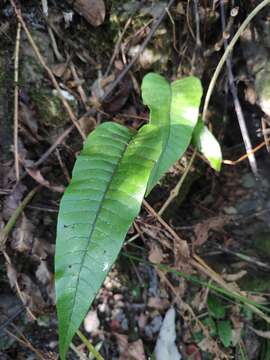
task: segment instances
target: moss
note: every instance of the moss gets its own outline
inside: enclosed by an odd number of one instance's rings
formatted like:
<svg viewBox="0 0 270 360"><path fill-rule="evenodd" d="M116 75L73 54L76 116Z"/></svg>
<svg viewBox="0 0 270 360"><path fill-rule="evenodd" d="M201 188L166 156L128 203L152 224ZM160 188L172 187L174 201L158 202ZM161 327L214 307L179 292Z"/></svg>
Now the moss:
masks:
<svg viewBox="0 0 270 360"><path fill-rule="evenodd" d="M47 126L57 127L62 126L69 121L69 120L63 107L61 100L58 96L54 95L51 90L43 89L42 90L38 89L30 90L30 97L33 102L39 117L40 122ZM76 101L68 101L73 109L76 110Z"/></svg>
<svg viewBox="0 0 270 360"><path fill-rule="evenodd" d="M257 234L254 240L253 245L263 256L267 256L270 257L270 233L268 232L264 232L266 233L261 233Z"/></svg>
<svg viewBox="0 0 270 360"><path fill-rule="evenodd" d="M240 288L245 291L262 292L268 292L270 287L270 280L268 275L267 274L257 273L249 273L249 274L242 278L239 282Z"/></svg>

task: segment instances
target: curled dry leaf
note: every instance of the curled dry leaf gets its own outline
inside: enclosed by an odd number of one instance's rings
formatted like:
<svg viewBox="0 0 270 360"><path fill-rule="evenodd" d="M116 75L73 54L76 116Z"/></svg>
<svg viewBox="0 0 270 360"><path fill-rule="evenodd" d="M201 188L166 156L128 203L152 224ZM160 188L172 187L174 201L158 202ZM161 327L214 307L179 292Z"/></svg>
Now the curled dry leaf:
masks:
<svg viewBox="0 0 270 360"><path fill-rule="evenodd" d="M239 280L248 273L247 272L246 270L240 270L240 271L234 274L225 274L224 273L223 278L226 280L230 282L234 282Z"/></svg>
<svg viewBox="0 0 270 360"><path fill-rule="evenodd" d="M208 231L213 230L217 231L222 230L225 225L231 220L231 217L222 215L212 217L201 222L196 225L195 224L194 232L195 230L196 239L194 243L194 245L198 247L205 243L208 239Z"/></svg>
<svg viewBox="0 0 270 360"><path fill-rule="evenodd" d="M104 22L105 16L105 5L103 0L75 0L73 5L75 10L81 15L92 25L96 27L100 25Z"/></svg>
<svg viewBox="0 0 270 360"><path fill-rule="evenodd" d="M32 168L26 168L27 173L35 180L40 184L48 188L52 191L63 193L64 191L64 187L60 185L52 185L49 181L44 178L40 171Z"/></svg>

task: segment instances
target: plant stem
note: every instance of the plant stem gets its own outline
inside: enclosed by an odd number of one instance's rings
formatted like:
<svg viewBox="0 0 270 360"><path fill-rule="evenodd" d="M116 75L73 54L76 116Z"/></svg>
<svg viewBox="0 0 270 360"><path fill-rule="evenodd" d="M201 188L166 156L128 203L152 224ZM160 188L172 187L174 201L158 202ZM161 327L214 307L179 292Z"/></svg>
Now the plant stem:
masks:
<svg viewBox="0 0 270 360"><path fill-rule="evenodd" d="M211 80L207 91L205 100L204 105L202 118L204 122L206 119L206 115L210 100L215 84L224 64L232 51L234 47L234 46L241 35L253 18L257 15L257 13L261 10L266 6L270 4L270 0L264 0L258 5L253 10L247 17L241 25L232 39L224 53L218 64Z"/></svg>
<svg viewBox="0 0 270 360"><path fill-rule="evenodd" d="M80 330L77 330L77 334L81 340L87 348L92 355L94 355L95 359L100 360L104 360L104 359L100 354L95 348L83 334Z"/></svg>
<svg viewBox="0 0 270 360"><path fill-rule="evenodd" d="M195 149L187 166L179 181L173 189L172 189L168 198L162 206L160 210L158 211L158 215L160 215L161 216L173 200L177 197L182 186L191 168L197 153L197 149Z"/></svg>
<svg viewBox="0 0 270 360"><path fill-rule="evenodd" d="M40 185L36 187L30 192L28 194L14 212L3 229L0 232L0 251L2 251L3 250L7 239L10 232L14 226L19 217L27 205L32 199L37 192L41 187Z"/></svg>

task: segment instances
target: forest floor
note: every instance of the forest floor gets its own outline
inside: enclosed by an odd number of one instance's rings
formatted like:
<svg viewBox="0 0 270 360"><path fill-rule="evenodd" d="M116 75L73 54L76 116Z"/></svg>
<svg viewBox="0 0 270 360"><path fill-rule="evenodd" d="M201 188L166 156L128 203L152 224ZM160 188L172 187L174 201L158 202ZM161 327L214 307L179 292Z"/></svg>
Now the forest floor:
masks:
<svg viewBox="0 0 270 360"><path fill-rule="evenodd" d="M196 1L130 1L104 0L44 1L16 1L0 0L0 229L7 229L7 223L19 208L19 216L9 229L6 237L0 236L0 359L59 359L54 284L54 259L57 217L61 196L70 179L74 163L83 145L82 136L72 122L78 123L85 136L101 123L111 120L136 129L148 121L149 111L142 103L140 87L143 76L149 72L161 73L170 81L191 75L201 78L205 95L209 84L226 46L241 24L260 1ZM270 359L270 308L270 231L269 226L270 164L268 139L270 124L270 65L269 60L270 36L270 5L257 15L242 34L216 83L206 116L207 124L221 144L224 161L220 174L211 169L202 155L197 155L192 166L188 166L194 150L191 146L185 155L166 175L146 199L151 206L143 206L128 234L121 252L81 327L82 331L106 360L133 360ZM94 359L80 339L74 337L67 359ZM239 105L254 151L255 161L250 165L239 124ZM175 199L168 204L160 219L158 213L184 174L185 178ZM188 246L191 256L186 259L171 230ZM57 93L58 86L72 111L68 113ZM171 353L166 359L162 352L167 347ZM31 198L23 209L21 204L30 194ZM156 32L150 31L159 22Z"/></svg>

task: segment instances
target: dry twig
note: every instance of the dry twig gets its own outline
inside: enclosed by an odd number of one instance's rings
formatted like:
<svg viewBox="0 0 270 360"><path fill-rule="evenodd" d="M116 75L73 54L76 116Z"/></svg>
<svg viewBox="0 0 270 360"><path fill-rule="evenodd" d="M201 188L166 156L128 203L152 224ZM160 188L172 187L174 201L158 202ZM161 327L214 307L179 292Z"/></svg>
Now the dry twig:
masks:
<svg viewBox="0 0 270 360"><path fill-rule="evenodd" d="M167 13L168 9L172 6L175 0L170 0L167 6L165 6L159 17L155 20L151 30L141 45L138 51L127 66L122 71L114 82L109 86L107 91L99 101L103 102L119 84L126 75L137 60L149 42L161 23L163 19Z"/></svg>
<svg viewBox="0 0 270 360"><path fill-rule="evenodd" d="M239 98L237 89L235 85L230 56L228 56L226 60L228 74L229 84L230 90L233 97L233 101L238 121L242 136L245 146L246 152L248 155L250 166L255 177L257 178L259 177L258 173L258 169L255 156L252 150L252 146L244 116ZM224 4L224 0L221 0L220 4L221 14L222 31L224 33L226 26L225 21ZM224 45L225 51L228 47L228 42L226 38L224 41Z"/></svg>
<svg viewBox="0 0 270 360"><path fill-rule="evenodd" d="M180 190L190 170L196 156L197 152L197 150L195 149L187 166L179 181L173 189L172 189L168 198L162 206L160 210L158 211L158 215L160 215L161 216L174 199L178 196Z"/></svg>
<svg viewBox="0 0 270 360"><path fill-rule="evenodd" d="M11 4L13 7L19 22L20 22L35 53L38 60L42 66L46 71L54 86L57 91L62 103L75 127L76 127L79 132L85 141L86 137L79 124L69 104L63 95L60 87L59 86L57 81L51 70L47 65L34 40L30 33L24 20L22 17L21 12L16 5L14 1L15 0L10 0Z"/></svg>
<svg viewBox="0 0 270 360"><path fill-rule="evenodd" d="M15 50L14 71L14 85L15 83L14 92L14 157L15 167L16 179L18 183L20 177L19 170L19 164L18 143L18 114L19 92L18 84L19 74L19 55L20 43L21 25L19 21L18 23Z"/></svg>

